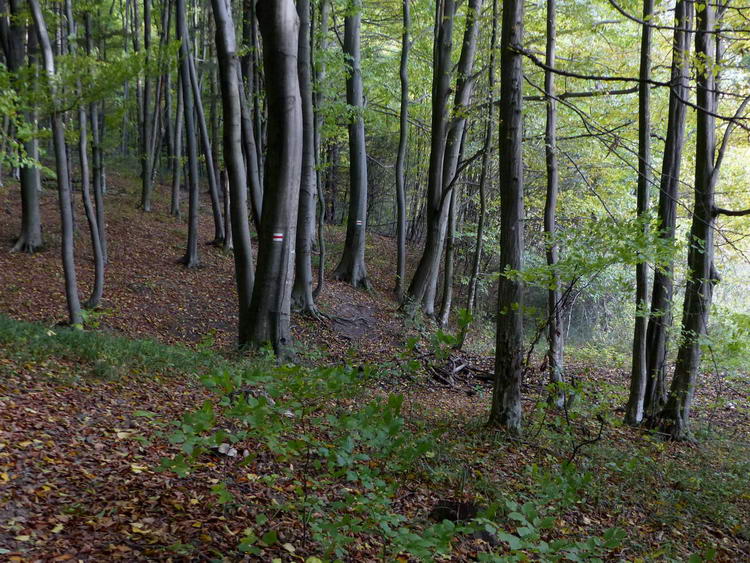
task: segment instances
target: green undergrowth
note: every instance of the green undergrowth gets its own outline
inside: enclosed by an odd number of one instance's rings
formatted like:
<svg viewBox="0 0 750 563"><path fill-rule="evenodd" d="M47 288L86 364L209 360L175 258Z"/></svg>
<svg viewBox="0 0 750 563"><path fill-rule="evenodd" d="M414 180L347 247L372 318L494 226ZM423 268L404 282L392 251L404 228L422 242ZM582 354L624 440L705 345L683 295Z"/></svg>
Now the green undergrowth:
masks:
<svg viewBox="0 0 750 563"><path fill-rule="evenodd" d="M747 458L724 451L723 467L707 461L720 450L706 450L703 469L678 457L661 457L662 444L654 440L635 444L595 439L570 460L569 455L581 442L596 437L598 419L608 430L618 425L607 413L616 399L600 389L578 389L579 399L566 415L551 411L541 400L528 419L524 444L512 443L473 420L459 420L447 413L405 413L403 396L374 390L386 370L392 378L393 367L309 367L277 364L269 353L249 359L228 359L205 347L196 350L94 332L22 323L0 316L0 353L18 363L47 360L75 362L87 378L127 373L142 377L161 375L192 376L210 391L210 399L175 420L161 420L158 426L177 452L162 459L160 469L183 476L205 468L205 456L222 450L236 455L236 471L215 474L214 501L228 517L243 503L253 502L252 517L235 545L228 545L223 556L232 560L246 555L263 558L294 550L311 563L373 557L388 561L409 557L428 562L444 557L475 558L481 561L597 561L641 553L668 560L698 552L698 561L712 558L711 545L672 545L666 537L660 554L639 543L646 532L628 528L627 507L645 505L654 507L647 524L660 524L666 529L694 520L734 533L743 533L743 511L733 494L747 497ZM429 511L445 499L470 503L476 510L467 518L428 518ZM250 475L254 486L274 492L273 502L247 501L244 493ZM567 524L592 511L614 516L592 527ZM520 448L530 454L508 465L507 453ZM407 502L411 490L424 500ZM502 471L510 472L514 479L504 479ZM289 521L296 532L289 536Z"/></svg>

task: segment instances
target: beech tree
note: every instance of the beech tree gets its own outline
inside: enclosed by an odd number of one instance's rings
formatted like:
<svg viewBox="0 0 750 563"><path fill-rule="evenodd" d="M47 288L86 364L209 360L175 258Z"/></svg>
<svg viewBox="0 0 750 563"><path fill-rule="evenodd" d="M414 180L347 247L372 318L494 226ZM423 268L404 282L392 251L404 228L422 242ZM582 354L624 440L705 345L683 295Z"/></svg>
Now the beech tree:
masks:
<svg viewBox="0 0 750 563"><path fill-rule="evenodd" d="M303 122L297 63L299 23L293 0L270 0L257 6L257 14L263 45L266 97L269 119L267 127L267 153L265 163L263 203L259 235L257 265L249 316L251 320L248 341L253 346L272 345L278 355L289 353L291 293L293 278L293 255L296 230L303 144Z"/></svg>
<svg viewBox="0 0 750 563"><path fill-rule="evenodd" d="M505 156L501 161L500 173L501 205L501 251L495 364L495 378L489 423L505 427L511 434L520 434L522 414L521 401L521 388L523 353L523 285L516 274L521 270L524 246L524 189L522 143L522 113L523 57L519 50L523 44L523 24L524 0L503 0L501 46L500 152Z"/></svg>
<svg viewBox="0 0 750 563"><path fill-rule="evenodd" d="M335 278L364 289L370 289L365 260L365 245L367 201L367 188L368 184L366 146L363 112L364 108L363 85L361 71L360 36L362 0L350 0L345 19L344 52L350 67L346 85L346 97L351 113L348 127L350 162L349 172L350 182L349 207L347 221L346 241L341 259L334 273Z"/></svg>
<svg viewBox="0 0 750 563"><path fill-rule="evenodd" d="M42 53L44 68L46 72L48 95L53 106L51 120L57 178L58 194L62 231L61 254L64 273L65 289L70 325L81 326L82 318L75 265L72 202L69 171L62 111L57 106L56 74L54 56L44 16L37 0L28 0Z"/></svg>
<svg viewBox="0 0 750 563"><path fill-rule="evenodd" d="M21 207L21 231L12 248L12 252L22 252L33 253L40 249L43 245L39 201L39 194L41 190L40 176L38 167L31 163L25 163L20 166ZM20 71L26 58L24 54L24 28L20 0L4 0L0 4L0 40L8 69L14 76ZM23 148L28 158L35 160L38 156L38 142L35 135L28 138L19 137L16 130L16 140ZM25 111L23 116L26 122L32 124L36 121L33 111ZM31 50L33 43L29 40L27 50Z"/></svg>

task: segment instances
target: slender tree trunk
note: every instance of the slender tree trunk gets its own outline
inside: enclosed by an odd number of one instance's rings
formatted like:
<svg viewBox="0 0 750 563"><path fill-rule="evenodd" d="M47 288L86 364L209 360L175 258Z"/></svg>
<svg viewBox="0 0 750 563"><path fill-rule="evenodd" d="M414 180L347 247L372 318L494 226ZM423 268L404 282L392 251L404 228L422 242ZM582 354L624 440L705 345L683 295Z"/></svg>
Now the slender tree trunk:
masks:
<svg viewBox="0 0 750 563"><path fill-rule="evenodd" d="M682 154L685 136L685 122L687 107L684 102L689 96L690 47L694 8L692 0L678 0L675 7L675 19L677 27L674 32L673 52L667 133L663 155L658 209L659 235L665 242L673 242L675 237ZM666 400L666 365L668 330L672 323L673 265L672 260L655 271L647 337L647 380L644 407L646 417L651 421L663 407Z"/></svg>
<svg viewBox="0 0 750 563"><path fill-rule="evenodd" d="M151 23L151 0L143 0L144 30L145 70L142 94L141 129L141 148L140 152L142 191L141 205L144 211L150 211L152 187L151 157L150 153L152 130L149 112L151 88L150 71Z"/></svg>
<svg viewBox="0 0 750 563"><path fill-rule="evenodd" d="M297 69L298 43L298 19L293 0L267 0L258 6L257 15L263 40L266 95L269 118L264 193L256 277L250 307L251 326L249 332L249 341L254 347L271 343L279 356L287 355L291 344L290 325L291 294L293 271L292 251L294 247L303 145L302 108Z"/></svg>
<svg viewBox="0 0 750 563"><path fill-rule="evenodd" d="M440 313L438 321L439 326L443 328L447 326L449 319L453 296L453 284L455 264L454 258L455 254L456 207L457 189L453 188L451 191L449 207L446 244L445 259L443 294Z"/></svg>
<svg viewBox="0 0 750 563"><path fill-rule="evenodd" d="M397 158L396 163L396 198L397 220L397 264L395 292L399 301L403 300L405 288L406 264L406 160L409 136L409 123L408 118L409 102L408 61L411 44L410 35L411 22L410 5L410 0L402 0L402 7L403 19L402 46L400 64L401 99L400 106L400 132Z"/></svg>
<svg viewBox="0 0 750 563"><path fill-rule="evenodd" d="M85 304L88 309L97 307L102 297L104 284L104 261L101 244L101 239L98 229L98 223L91 196L91 178L88 154L88 129L86 107L81 103L78 109L79 131L79 141L78 146L81 180L81 188L82 200L90 232L95 268L95 278L90 297ZM73 14L72 0L65 0L65 5L69 34L71 38L68 43L69 54L75 55L77 51L77 43L78 39L77 26ZM79 79L77 83L78 92L82 95L82 87Z"/></svg>
<svg viewBox="0 0 750 563"><path fill-rule="evenodd" d="M361 70L360 37L362 0L350 0L350 12L345 19L344 53L348 60L351 68L347 80L347 104L353 108L354 114L348 126L350 158L350 196L346 240L341 260L334 273L335 279L347 282L356 287L371 290L365 263L365 244L368 182L364 121L361 113L364 109L363 88Z"/></svg>
<svg viewBox="0 0 750 563"><path fill-rule="evenodd" d="M484 233L484 227L486 212L486 189L492 151L492 143L494 128L494 110L495 104L489 104L482 159L479 187L480 210L477 225L477 232L470 280L468 285L466 309L472 316L474 312L477 286L480 270ZM494 100L495 84L495 51L497 38L498 0L493 0L492 30L490 48L490 57L488 69L488 84L489 98ZM460 346L463 346L466 334L466 327L462 327L460 338Z"/></svg>
<svg viewBox="0 0 750 563"><path fill-rule="evenodd" d="M522 98L523 74L522 55L518 49L522 47L524 2L520 0L503 0L501 56L500 152L504 155L500 169L501 215L501 245L500 272L521 271L524 245L524 191L522 145ZM511 275L501 274L498 291L498 307L495 367L495 380L489 424L504 426L510 434L520 434L522 417L521 392L523 353L523 285L520 279Z"/></svg>
<svg viewBox="0 0 750 563"><path fill-rule="evenodd" d="M226 0L212 0L216 31L216 42L220 76L224 122L223 136L224 146L224 158L227 169L226 196L229 202L229 212L227 220L231 227L239 308L239 345L245 346L251 343L251 298L254 284L253 261L247 210L246 172L243 159L242 142L241 106L242 86L239 80L239 61L236 51L236 42L230 2Z"/></svg>
<svg viewBox="0 0 750 563"><path fill-rule="evenodd" d="M643 20L648 23L642 25L642 35L639 80L639 147L638 151L639 171L637 189L637 212L638 218L645 221L648 212L651 175L651 151L650 86L648 82L651 75L651 59L652 27L650 23L653 14L654 0L643 0ZM646 261L641 261L636 266L636 311L633 342L630 393L626 407L625 422L631 425L639 425L643 418L647 373L646 350L646 337L648 317L648 270ZM644 222L643 229L647 228Z"/></svg>
<svg viewBox="0 0 750 563"><path fill-rule="evenodd" d="M444 162L448 124L448 100L450 93L452 66L452 37L456 6L455 0L439 0L436 7L435 25L436 29L433 53L433 63L431 141L427 191L426 218L426 226L427 230L424 249L409 287L406 299L411 302L409 307L417 307L424 299L437 273L436 269L442 252L442 241L441 234L444 213L443 182ZM425 313L429 315L435 312L425 307Z"/></svg>
<svg viewBox="0 0 750 563"><path fill-rule="evenodd" d="M323 116L321 109L323 97L320 91L325 80L326 70L324 61L320 59L314 67L315 71L314 77L315 85L313 98L315 114L314 122L316 177L318 193L318 221L317 225L319 258L317 273L317 284L312 296L316 298L324 287L325 279L326 247L324 232L325 217L327 209L322 176L322 170L324 166L322 151L322 138ZM320 11L319 36L317 43L317 53L324 53L327 49L327 35L329 27L329 20L330 4L329 0L320 0L319 7Z"/></svg>
<svg viewBox="0 0 750 563"><path fill-rule="evenodd" d="M200 84L196 72L193 57L189 55L188 60L189 79L193 94L193 99L198 125L203 154L206 161L206 173L208 180L214 227L214 239L211 243L217 245L222 244L224 229L221 208L221 204L219 199L216 172L208 129L202 102Z"/></svg>
<svg viewBox="0 0 750 563"><path fill-rule="evenodd" d="M182 144L184 117L184 105L182 91L181 80L178 75L176 89L177 105L173 146L172 175L170 215L176 217L180 217L180 201L181 197L180 188L181 181L183 153Z"/></svg>
<svg viewBox="0 0 750 563"><path fill-rule="evenodd" d="M547 180L547 187L544 214L544 230L547 237L546 259L552 273L552 288L548 292L547 316L548 320L547 334L548 346L547 356L550 382L558 387L563 381L564 368L563 353L562 306L559 274L557 268L559 249L556 240L556 212L559 187L559 176L557 154L557 106L554 77L556 50L556 0L547 0L547 25L546 64L548 68L545 73L546 114L545 145ZM564 407L565 393L556 387L549 399L559 408Z"/></svg>
<svg viewBox="0 0 750 563"><path fill-rule="evenodd" d="M194 101L191 88L190 69L190 62L191 55L189 43L187 39L188 33L185 16L184 0L175 0L177 31L177 38L180 43L180 61L179 73L183 99L187 159L189 195L188 226L188 237L186 253L180 261L189 268L195 268L200 266L198 251L198 215L199 211L198 162L198 156L194 116Z"/></svg>
<svg viewBox="0 0 750 563"><path fill-rule="evenodd" d="M297 10L299 18L299 38L298 71L302 104L303 138L302 164L299 206L297 221L295 260L295 277L292 292L292 307L302 313L316 315L317 311L313 296L312 248L315 226L317 183L315 164L315 121L313 102L310 0L297 0Z"/></svg>
<svg viewBox="0 0 750 563"><path fill-rule="evenodd" d="M688 272L683 311L681 335L674 375L666 405L659 415L656 424L659 430L674 439L690 439L689 416L701 361L701 340L706 334L713 289L713 285L718 281L713 265L714 247L714 191L718 169L715 165L716 142L715 135L716 98L714 92L716 87L715 74L716 67L715 50L715 5L709 2L701 2L697 8L696 58L703 62L697 70L697 117L695 175L695 200L688 252Z"/></svg>
<svg viewBox="0 0 750 563"><path fill-rule="evenodd" d="M100 121L99 101L91 101L88 108L90 125L92 134L91 154L92 160L92 171L91 175L93 187L97 230L103 263L105 266L108 262L107 251L107 242L105 220L105 211L103 187L103 157ZM94 55L94 44L91 13L86 11L85 18L86 50L89 57Z"/></svg>
<svg viewBox="0 0 750 563"><path fill-rule="evenodd" d="M62 231L61 251L70 324L79 327L82 323L81 309L78 291L75 266L72 211L68 164L66 150L64 126L61 113L56 106L52 113L52 131L56 164L56 168ZM47 29L38 0L28 0L30 6L43 56L45 70L48 76L51 100L56 101L55 70L54 57Z"/></svg>

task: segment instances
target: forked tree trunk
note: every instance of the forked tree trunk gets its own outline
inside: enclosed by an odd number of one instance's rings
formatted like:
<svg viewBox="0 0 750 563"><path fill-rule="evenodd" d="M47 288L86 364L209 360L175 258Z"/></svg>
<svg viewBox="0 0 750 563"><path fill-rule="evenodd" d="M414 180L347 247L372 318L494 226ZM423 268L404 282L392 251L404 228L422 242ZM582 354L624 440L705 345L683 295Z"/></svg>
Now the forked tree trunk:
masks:
<svg viewBox="0 0 750 563"><path fill-rule="evenodd" d="M269 115L263 208L256 275L250 308L249 342L253 346L272 344L278 356L288 355L290 343L290 312L293 269L292 252L294 248L303 144L302 111L297 70L298 42L298 19L293 0L267 0L259 5L257 14L263 42L267 107Z"/></svg>
<svg viewBox="0 0 750 563"><path fill-rule="evenodd" d="M694 6L692 0L678 0L675 7L675 19L677 27L674 32L673 52L667 133L662 164L658 211L659 235L665 242L672 243L675 237L681 165L685 134L685 120L688 106L683 102L689 97L688 85L690 66L690 48ZM666 364L668 331L672 323L673 265L671 261L655 270L647 337L647 380L644 405L645 417L651 421L663 407L666 400Z"/></svg>
<svg viewBox="0 0 750 563"><path fill-rule="evenodd" d="M651 174L651 143L650 94L651 56L652 28L651 22L654 6L654 0L644 0L642 33L639 78L639 131L637 201L637 218L644 220L648 211ZM640 424L643 418L645 393L647 376L646 345L646 335L648 318L648 277L647 262L641 261L636 266L636 311L633 342L630 393L626 407L625 422L631 425ZM648 228L644 223L643 228Z"/></svg>
<svg viewBox="0 0 750 563"><path fill-rule="evenodd" d="M61 251L65 282L65 288L70 324L79 327L82 323L81 308L77 285L74 251L72 205L70 189L69 172L66 150L64 126L61 113L56 106L52 113L52 131L55 155L58 191L62 233L61 242ZM50 99L56 102L55 71L54 57L44 18L38 0L28 0L42 52L45 70L47 74Z"/></svg>
<svg viewBox="0 0 750 563"><path fill-rule="evenodd" d="M689 241L687 282L683 307L681 335L674 375L666 405L655 422L656 427L674 440L690 439L689 416L701 361L701 341L706 334L713 288L717 280L713 267L714 247L714 191L718 169L715 165L716 140L715 131L716 98L714 92L716 87L715 74L716 67L714 34L715 28L715 5L706 1L697 8L696 56L702 63L698 69L696 103L698 108L697 119L695 167L695 202Z"/></svg>
<svg viewBox="0 0 750 563"><path fill-rule="evenodd" d="M292 307L302 313L316 315L317 311L313 296L312 247L315 228L317 184L317 176L315 166L315 119L313 107L310 0L297 0L297 10L299 17L299 37L298 74L302 106L303 138L302 163L296 238L295 259L295 275L292 293Z"/></svg>
<svg viewBox="0 0 750 563"><path fill-rule="evenodd" d="M89 228L95 267L94 282L90 296L85 305L88 309L97 307L102 297L104 284L104 261L101 244L101 240L98 229L98 223L91 196L91 180L90 165L88 155L88 116L84 105L80 104L78 109L79 131L78 147L81 179L81 188L82 200ZM77 44L78 38L77 27L73 13L72 0L65 0L66 16L68 20L68 28L70 39L68 43L68 50L70 54L75 56L77 52ZM81 80L77 80L77 90L82 94Z"/></svg>
<svg viewBox="0 0 750 563"><path fill-rule="evenodd" d="M500 152L504 155L499 171L501 200L501 244L500 271L521 271L524 245L524 191L522 145L522 102L523 74L522 55L517 48L522 47L524 0L503 0L501 54ZM520 279L511 275L502 274L499 281L495 373L495 379L489 424L503 426L510 434L520 434L522 421L521 392L523 353L523 285Z"/></svg>
<svg viewBox="0 0 750 563"><path fill-rule="evenodd" d="M407 307L417 308L423 301L437 274L436 270L442 251L442 241L441 232L444 220L443 189L443 173L448 121L448 99L450 94L452 65L452 36L457 2L453 0L439 0L436 7L433 58L431 138L427 191L426 216L426 235L424 249L406 295ZM434 311L424 310L428 314Z"/></svg>
<svg viewBox="0 0 750 563"><path fill-rule="evenodd" d="M364 110L363 87L361 71L360 38L362 0L351 0L348 13L345 19L344 52L350 66L346 83L347 95L347 104L352 107L354 113L348 127L350 159L350 189L346 239L341 259L334 273L335 279L347 282L354 286L368 290L371 288L365 263L365 245L368 180L364 120L361 112Z"/></svg>

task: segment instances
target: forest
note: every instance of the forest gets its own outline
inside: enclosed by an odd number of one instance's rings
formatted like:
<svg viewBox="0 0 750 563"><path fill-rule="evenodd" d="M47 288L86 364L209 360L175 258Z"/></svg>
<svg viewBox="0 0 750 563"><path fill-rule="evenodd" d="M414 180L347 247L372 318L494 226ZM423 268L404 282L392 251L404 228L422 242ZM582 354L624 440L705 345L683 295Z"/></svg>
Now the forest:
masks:
<svg viewBox="0 0 750 563"><path fill-rule="evenodd" d="M9 561L593 561L750 561L750 4L722 0L0 0L0 558Z"/></svg>

